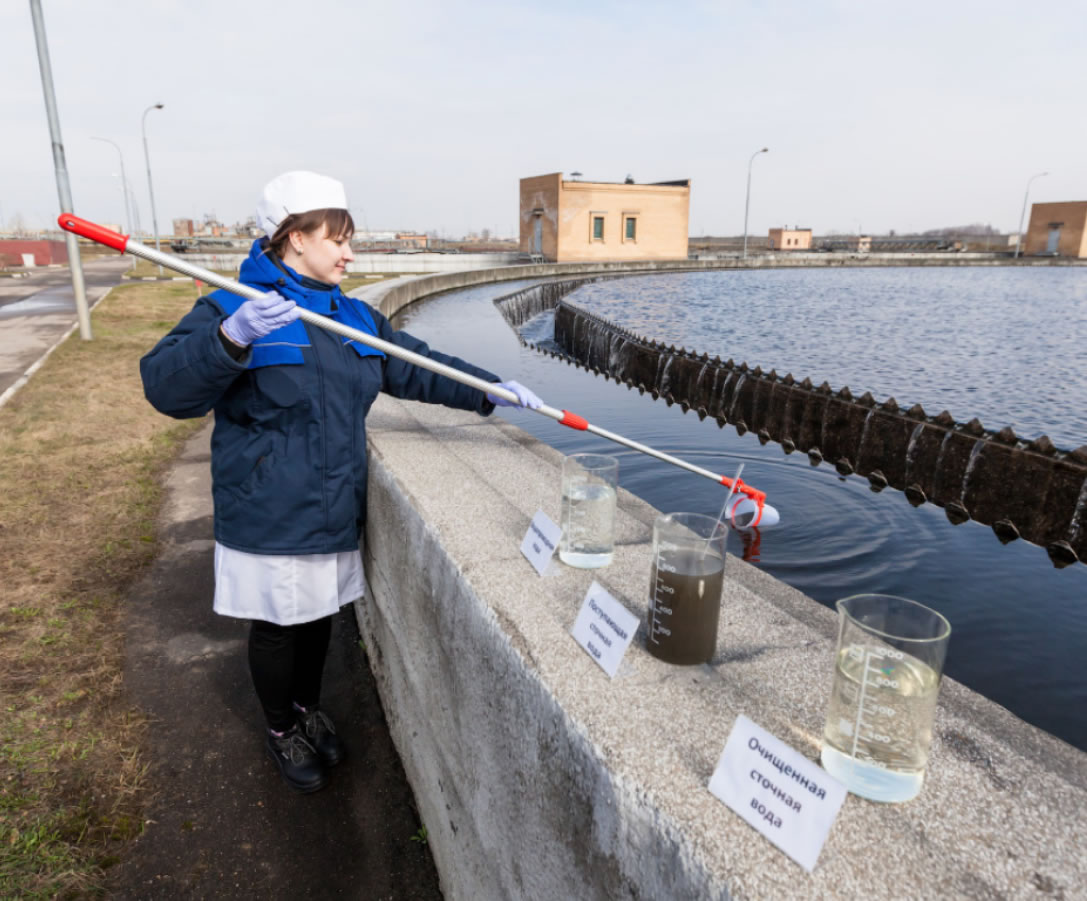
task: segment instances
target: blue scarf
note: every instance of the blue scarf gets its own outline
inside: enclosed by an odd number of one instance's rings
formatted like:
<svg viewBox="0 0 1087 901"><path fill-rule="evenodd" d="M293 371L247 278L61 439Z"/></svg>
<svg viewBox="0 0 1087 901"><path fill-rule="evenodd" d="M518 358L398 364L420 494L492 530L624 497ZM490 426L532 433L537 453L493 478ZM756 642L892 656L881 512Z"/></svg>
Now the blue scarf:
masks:
<svg viewBox="0 0 1087 901"><path fill-rule="evenodd" d="M364 303L344 295L338 286L328 285L302 275L280 261L275 260L266 248L268 238L263 238L254 242L248 258L243 262L240 273L240 282L263 291L275 291L296 302L305 309L325 316L361 332L378 337L373 317ZM249 369L275 365L301 365L304 361L302 348L311 346L304 322L298 319L253 342ZM242 297L220 289L211 295L229 316L245 301ZM384 352L344 336L343 342L353 348L359 357L375 356L384 357Z"/></svg>

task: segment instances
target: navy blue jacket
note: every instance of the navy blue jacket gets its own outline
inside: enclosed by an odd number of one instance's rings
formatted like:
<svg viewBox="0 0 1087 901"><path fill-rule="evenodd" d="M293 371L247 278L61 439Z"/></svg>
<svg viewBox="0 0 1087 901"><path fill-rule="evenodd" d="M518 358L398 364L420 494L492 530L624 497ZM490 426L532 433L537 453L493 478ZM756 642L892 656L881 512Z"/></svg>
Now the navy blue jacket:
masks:
<svg viewBox="0 0 1087 901"><path fill-rule="evenodd" d="M147 400L160 412L182 420L215 412L211 459L215 539L225 546L251 553L295 555L356 550L366 511L367 456L365 418L379 391L400 397L488 414L494 409L484 393L298 320L256 341L237 361L227 352L218 333L221 322L245 301L224 290L205 296L139 363ZM275 290L311 310L488 381L498 381L498 376L436 351L406 332L396 331L382 314L336 289L320 288L263 252L266 238L255 243L239 274L242 283L264 291Z"/></svg>

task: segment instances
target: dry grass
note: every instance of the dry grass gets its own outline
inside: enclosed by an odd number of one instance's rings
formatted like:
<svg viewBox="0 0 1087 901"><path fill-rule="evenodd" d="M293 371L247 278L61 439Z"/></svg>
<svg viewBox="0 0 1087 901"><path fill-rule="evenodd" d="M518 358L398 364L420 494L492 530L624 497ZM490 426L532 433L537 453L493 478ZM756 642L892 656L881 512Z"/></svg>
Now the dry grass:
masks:
<svg viewBox="0 0 1087 901"><path fill-rule="evenodd" d="M115 861L122 843L142 831L141 790L145 767L139 752L145 721L122 700L124 595L156 553L155 520L162 496L160 474L199 422L180 423L155 413L142 397L138 359L190 308L196 295L190 282L128 285L115 290L93 313L94 342L69 338L0 414L0 746L0 898L75 897L98 893L103 870Z"/></svg>

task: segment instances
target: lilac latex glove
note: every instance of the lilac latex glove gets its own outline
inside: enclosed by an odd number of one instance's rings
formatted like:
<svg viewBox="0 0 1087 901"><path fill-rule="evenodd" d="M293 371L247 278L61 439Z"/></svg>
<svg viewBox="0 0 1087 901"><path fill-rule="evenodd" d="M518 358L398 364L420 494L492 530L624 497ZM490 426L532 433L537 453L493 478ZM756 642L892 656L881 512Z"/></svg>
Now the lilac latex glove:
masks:
<svg viewBox="0 0 1087 901"><path fill-rule="evenodd" d="M514 403L503 398L487 393L486 398L497 407L526 407L532 409L537 409L543 405L543 401L527 388L515 381L499 382L496 387L501 387L513 393L517 396L519 403Z"/></svg>
<svg viewBox="0 0 1087 901"><path fill-rule="evenodd" d="M259 298L247 300L229 317L222 324L222 330L229 339L241 347L247 347L254 341L291 322L300 317L296 303L275 292L269 292Z"/></svg>

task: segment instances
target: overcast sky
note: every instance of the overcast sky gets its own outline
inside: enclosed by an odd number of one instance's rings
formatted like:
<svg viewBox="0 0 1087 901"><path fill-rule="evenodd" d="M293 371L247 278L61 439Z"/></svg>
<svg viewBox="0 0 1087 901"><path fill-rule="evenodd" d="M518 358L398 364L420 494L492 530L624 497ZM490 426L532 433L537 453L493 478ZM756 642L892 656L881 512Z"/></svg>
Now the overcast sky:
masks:
<svg viewBox="0 0 1087 901"><path fill-rule="evenodd" d="M146 120L159 227L168 233L171 219L213 213L230 223L251 214L262 184L285 169L307 168L343 179L358 227L438 230L448 236L486 228L511 236L518 218L518 178L562 170L600 181L692 179L691 234L741 234L748 160L765 145L752 170L750 233L785 224L830 231L899 232L978 222L1015 230L1028 178L1048 169L1031 187L1032 201L1087 200L1087 116L1083 111L1087 41L1081 3L963 2L591 2L364 2L192 0L42 0L75 211L97 221L120 221L122 209L116 150L90 137L108 137L120 145L145 229L151 218L140 126L143 109L161 101ZM0 2L0 225L50 223L60 211L28 1Z"/></svg>

